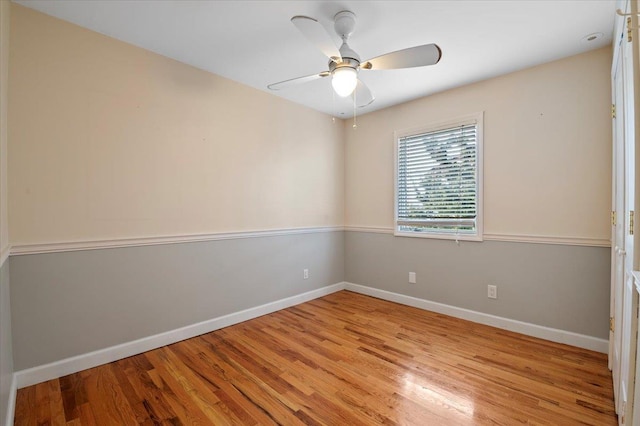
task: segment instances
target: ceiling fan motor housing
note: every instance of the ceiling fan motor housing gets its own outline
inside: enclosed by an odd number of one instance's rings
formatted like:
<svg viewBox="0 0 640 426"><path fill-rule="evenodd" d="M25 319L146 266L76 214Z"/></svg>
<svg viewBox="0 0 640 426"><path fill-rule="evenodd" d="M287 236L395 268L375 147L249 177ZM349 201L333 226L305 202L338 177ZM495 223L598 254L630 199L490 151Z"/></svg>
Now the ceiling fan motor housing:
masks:
<svg viewBox="0 0 640 426"><path fill-rule="evenodd" d="M334 17L334 27L337 34L345 41L353 32L355 28L356 20L356 16L353 12L345 10L337 13Z"/></svg>
<svg viewBox="0 0 640 426"><path fill-rule="evenodd" d="M347 42L348 38L354 32L356 21L355 22L356 16L353 12L345 10L337 13L334 17L334 27L337 34L342 38L343 42L339 50L342 60L337 62L331 61L330 60L329 67L331 74L336 68L349 67L358 71L360 64L360 58L358 54L350 48Z"/></svg>
<svg viewBox="0 0 640 426"><path fill-rule="evenodd" d="M359 68L360 64L359 60L352 58L344 57L343 55L342 61L338 62L330 61L329 64L329 71L332 75L336 69L346 67L355 69L357 71Z"/></svg>

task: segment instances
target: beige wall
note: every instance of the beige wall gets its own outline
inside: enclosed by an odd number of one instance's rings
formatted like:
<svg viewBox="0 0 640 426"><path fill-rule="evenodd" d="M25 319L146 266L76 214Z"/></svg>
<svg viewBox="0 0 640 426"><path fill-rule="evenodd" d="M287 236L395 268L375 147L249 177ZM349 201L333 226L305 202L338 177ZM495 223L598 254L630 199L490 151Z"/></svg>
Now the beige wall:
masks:
<svg viewBox="0 0 640 426"><path fill-rule="evenodd" d="M393 132L479 111L485 111L484 214L485 233L491 235L609 239L610 171L609 73L611 50L605 48L428 97L359 117L358 130L351 130L351 122L333 124L329 117L222 78L16 5L12 15L9 193L12 244L20 244L320 226L342 225L345 211L348 226L392 228L393 224ZM344 175L343 138L346 142L346 179Z"/></svg>
<svg viewBox="0 0 640 426"><path fill-rule="evenodd" d="M394 211L393 176L393 132L484 110L484 233L496 236L571 238L607 241L610 237L609 217L610 205L611 157L610 80L611 48L604 48L445 92L359 117L357 131L350 130L350 122L345 122L346 142L346 226L392 228Z"/></svg>
<svg viewBox="0 0 640 426"><path fill-rule="evenodd" d="M11 23L9 200L12 245L87 240L343 225L344 205L344 148L343 127L328 116L206 72L98 34L14 4Z"/></svg>
<svg viewBox="0 0 640 426"><path fill-rule="evenodd" d="M7 115L8 93L8 77L9 67L8 63L9 55L9 40L11 3L6 0L0 0L0 259L5 259L8 253L9 243L7 196Z"/></svg>

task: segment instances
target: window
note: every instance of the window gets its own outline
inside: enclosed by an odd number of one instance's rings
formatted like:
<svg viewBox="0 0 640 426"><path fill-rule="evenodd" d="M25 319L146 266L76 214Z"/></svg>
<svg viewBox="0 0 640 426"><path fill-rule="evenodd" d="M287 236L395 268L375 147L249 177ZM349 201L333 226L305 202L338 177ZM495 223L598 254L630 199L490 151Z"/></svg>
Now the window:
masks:
<svg viewBox="0 0 640 426"><path fill-rule="evenodd" d="M483 114L479 113L449 122L437 124L420 129L396 133L396 216L395 234L399 235L468 240L482 240L482 134Z"/></svg>

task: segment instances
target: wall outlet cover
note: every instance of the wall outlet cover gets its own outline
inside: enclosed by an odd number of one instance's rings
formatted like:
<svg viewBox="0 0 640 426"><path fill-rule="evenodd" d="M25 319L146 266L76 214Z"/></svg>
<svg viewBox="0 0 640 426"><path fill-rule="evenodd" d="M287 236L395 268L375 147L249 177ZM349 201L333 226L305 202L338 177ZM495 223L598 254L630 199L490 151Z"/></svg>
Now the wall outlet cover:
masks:
<svg viewBox="0 0 640 426"><path fill-rule="evenodd" d="M488 298L497 299L497 286L495 285L488 285Z"/></svg>

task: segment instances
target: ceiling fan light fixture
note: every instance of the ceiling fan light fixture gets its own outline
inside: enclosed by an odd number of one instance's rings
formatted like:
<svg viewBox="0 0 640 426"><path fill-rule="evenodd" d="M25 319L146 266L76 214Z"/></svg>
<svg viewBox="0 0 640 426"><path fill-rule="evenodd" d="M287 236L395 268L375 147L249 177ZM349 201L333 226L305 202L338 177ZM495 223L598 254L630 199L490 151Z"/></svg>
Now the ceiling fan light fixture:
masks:
<svg viewBox="0 0 640 426"><path fill-rule="evenodd" d="M335 32L342 40L341 47L337 49L334 38L317 19L300 15L292 17L291 21L305 37L315 45L329 60L327 70L314 74L273 83L266 86L272 90L278 90L330 76L332 81L333 93L341 97L353 96L354 114L357 107L366 107L376 99L365 83L358 79L359 70L383 70L422 67L437 64L442 56L442 50L434 43L415 46L383 54L363 62L358 54L348 44L348 39L355 29L356 17L354 13L346 9L334 15L334 26ZM589 40L597 38L594 34L588 36Z"/></svg>
<svg viewBox="0 0 640 426"><path fill-rule="evenodd" d="M332 80L332 86L337 95L341 97L346 97L350 95L355 89L357 85L357 72L355 68L349 67L339 67L333 71Z"/></svg>

